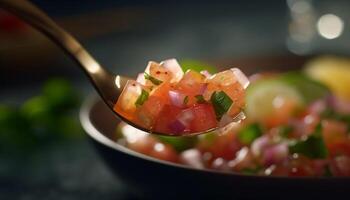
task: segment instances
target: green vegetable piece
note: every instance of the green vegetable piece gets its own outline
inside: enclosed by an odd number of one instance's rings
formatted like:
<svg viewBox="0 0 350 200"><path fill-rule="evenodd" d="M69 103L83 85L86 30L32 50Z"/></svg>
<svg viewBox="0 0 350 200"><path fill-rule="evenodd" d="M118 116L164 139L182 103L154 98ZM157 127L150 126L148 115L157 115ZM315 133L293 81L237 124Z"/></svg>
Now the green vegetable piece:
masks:
<svg viewBox="0 0 350 200"><path fill-rule="evenodd" d="M306 156L313 159L323 159L327 157L328 155L328 151L326 147L321 132L322 134L322 128L320 123L316 128L315 132L307 138L308 139L302 141L298 141L294 143L289 146L289 151L292 153L298 153Z"/></svg>
<svg viewBox="0 0 350 200"><path fill-rule="evenodd" d="M191 148L195 145L197 141L197 137L193 136L189 137L181 137L163 136L157 136L157 138L161 141L170 145L178 152L180 152Z"/></svg>
<svg viewBox="0 0 350 200"><path fill-rule="evenodd" d="M148 99L149 95L149 94L146 90L142 89L140 96L138 98L135 103L135 106L138 107L144 104L144 102Z"/></svg>
<svg viewBox="0 0 350 200"><path fill-rule="evenodd" d="M203 95L196 95L195 97L197 101L197 103L201 104L206 103L208 102L204 99Z"/></svg>
<svg viewBox="0 0 350 200"><path fill-rule="evenodd" d="M72 110L70 109L76 108L79 104L79 98L78 93L67 80L59 78L55 78L46 82L43 88L43 95L51 109L55 114L59 113L63 113Z"/></svg>
<svg viewBox="0 0 350 200"><path fill-rule="evenodd" d="M215 91L211 96L211 101L213 105L216 115L217 119L219 120L229 109L233 103L233 102L231 99L225 92L221 91L219 92Z"/></svg>
<svg viewBox="0 0 350 200"><path fill-rule="evenodd" d="M199 72L205 70L206 70L210 73L216 73L218 72L217 68L216 68L212 66L207 63L201 61L193 60L189 59L191 60L186 60L180 61L180 65L185 73L189 69Z"/></svg>
<svg viewBox="0 0 350 200"><path fill-rule="evenodd" d="M183 104L186 105L187 105L188 101L189 101L189 97L187 96L186 96L183 101Z"/></svg>
<svg viewBox="0 0 350 200"><path fill-rule="evenodd" d="M145 79L149 80L155 85L160 85L163 81L157 79L145 72L144 75Z"/></svg>
<svg viewBox="0 0 350 200"><path fill-rule="evenodd" d="M259 124L258 123L254 123L244 127L243 129L238 132L238 138L242 144L248 145L251 144L254 140L262 135L262 130Z"/></svg>
<svg viewBox="0 0 350 200"><path fill-rule="evenodd" d="M305 103L310 103L316 100L324 97L330 93L330 91L326 86L321 83L314 80L313 80L306 75L301 72L289 72L280 76L280 79L286 83L289 84L299 91Z"/></svg>

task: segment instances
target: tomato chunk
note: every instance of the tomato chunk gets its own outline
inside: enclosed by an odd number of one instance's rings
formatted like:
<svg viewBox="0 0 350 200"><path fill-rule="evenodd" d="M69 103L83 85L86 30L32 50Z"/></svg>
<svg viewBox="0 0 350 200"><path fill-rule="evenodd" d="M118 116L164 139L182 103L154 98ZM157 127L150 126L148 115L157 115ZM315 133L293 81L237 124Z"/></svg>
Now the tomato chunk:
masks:
<svg viewBox="0 0 350 200"><path fill-rule="evenodd" d="M192 108L194 113L194 119L191 124L191 132L198 132L207 130L213 128L217 127L218 122L217 122L215 113L213 108L212 105L208 104L199 104L197 105L196 105Z"/></svg>

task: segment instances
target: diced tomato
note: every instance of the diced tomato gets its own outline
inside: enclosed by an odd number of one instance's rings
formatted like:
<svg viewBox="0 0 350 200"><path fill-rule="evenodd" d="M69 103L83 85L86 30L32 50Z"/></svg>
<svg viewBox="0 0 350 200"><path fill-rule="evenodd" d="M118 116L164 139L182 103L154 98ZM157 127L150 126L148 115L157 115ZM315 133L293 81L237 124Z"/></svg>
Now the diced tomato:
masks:
<svg viewBox="0 0 350 200"><path fill-rule="evenodd" d="M198 132L207 130L213 128L217 127L218 122L217 122L215 113L213 108L211 104L198 104L193 107L194 117L194 119L191 124L191 132Z"/></svg>
<svg viewBox="0 0 350 200"><path fill-rule="evenodd" d="M322 123L323 132L322 132L325 143L330 153L330 156L335 156L344 154L350 156L350 141L347 135L347 125L344 123L339 121L331 120L323 120Z"/></svg>
<svg viewBox="0 0 350 200"><path fill-rule="evenodd" d="M197 147L201 152L205 153L209 153L213 156L206 162L210 163L213 159L220 157L221 157L227 160L231 160L235 158L236 152L242 147L238 141L234 132L227 132L226 134L220 135L215 134L208 138L201 139L197 146ZM213 137L215 138L210 138Z"/></svg>
<svg viewBox="0 0 350 200"><path fill-rule="evenodd" d="M195 96L195 95L199 94L199 91L204 87L205 83L204 84L205 79L204 75L192 70L188 70L182 78L178 83L177 85L177 89L181 92L187 95Z"/></svg>
<svg viewBox="0 0 350 200"><path fill-rule="evenodd" d="M333 120L323 120L322 123L323 136L325 141L326 145L329 145L333 143L338 141L342 141L347 139L347 135L346 133L347 129L347 125L344 123L339 121Z"/></svg>
<svg viewBox="0 0 350 200"><path fill-rule="evenodd" d="M173 77L172 72L167 69L163 67L158 63L156 62L150 61L147 66L145 72L149 74L151 76L163 82L170 82L170 81ZM148 84L152 85L152 83L150 80L146 80L147 86Z"/></svg>
<svg viewBox="0 0 350 200"><path fill-rule="evenodd" d="M165 133L171 133L171 128L169 127L171 123L173 123L176 119L177 115L181 112L181 109L178 107L172 105L168 105L168 103L166 106L165 104L159 114L159 116L154 126L154 130Z"/></svg>
<svg viewBox="0 0 350 200"><path fill-rule="evenodd" d="M140 122L140 125L145 127L150 128L152 127L155 121L159 116L159 114L164 105L164 101L160 98L155 96L150 96L146 102L137 110L137 115L136 113L137 118L137 122Z"/></svg>
<svg viewBox="0 0 350 200"><path fill-rule="evenodd" d="M160 85L155 87L150 94L150 96L154 96L159 98L162 99L163 102L167 104L170 104L169 92L173 87L170 83L166 82L161 84Z"/></svg>
<svg viewBox="0 0 350 200"><path fill-rule="evenodd" d="M210 76L209 82L217 85L226 86L231 85L237 82L238 82L236 77L234 73L230 68L229 70L227 70L220 72L216 74L211 77Z"/></svg>
<svg viewBox="0 0 350 200"><path fill-rule="evenodd" d="M132 119L134 114L136 110L136 106L135 103L138 98L140 95L143 89L147 90L145 87L133 80L129 80L123 90L116 104L115 105L114 110L122 115L126 118L128 119Z"/></svg>
<svg viewBox="0 0 350 200"><path fill-rule="evenodd" d="M310 159L307 158L302 156L298 156L297 158L291 158L288 165L289 165L289 172L288 176L294 177L313 176L315 175L315 172L313 168L313 165Z"/></svg>

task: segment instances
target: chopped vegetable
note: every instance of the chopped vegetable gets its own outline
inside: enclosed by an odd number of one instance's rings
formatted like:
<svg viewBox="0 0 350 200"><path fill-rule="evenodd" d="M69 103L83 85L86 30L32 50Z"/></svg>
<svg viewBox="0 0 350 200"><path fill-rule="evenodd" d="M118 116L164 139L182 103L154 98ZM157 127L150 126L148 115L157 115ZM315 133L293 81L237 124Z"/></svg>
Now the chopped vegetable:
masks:
<svg viewBox="0 0 350 200"><path fill-rule="evenodd" d="M298 153L314 159L322 159L327 157L328 153L328 151L323 140L321 131L322 131L321 125L319 125L314 133L311 135L305 140L298 141L288 147L291 153Z"/></svg>
<svg viewBox="0 0 350 200"><path fill-rule="evenodd" d="M221 91L217 92L215 91L212 95L210 100L211 100L212 103L216 114L217 119L221 119L222 116L229 110L233 103L233 102L230 98L225 92Z"/></svg>
<svg viewBox="0 0 350 200"><path fill-rule="evenodd" d="M204 99L203 95L196 95L195 97L197 101L197 103L201 104L202 103L206 103L208 102Z"/></svg>
<svg viewBox="0 0 350 200"><path fill-rule="evenodd" d="M142 90L142 91L140 95L137 99L135 103L136 106L140 106L144 104L144 102L148 99L149 95L149 93L143 89Z"/></svg>
<svg viewBox="0 0 350 200"><path fill-rule="evenodd" d="M166 133L170 135L176 135L187 134L204 131L218 127L224 127L232 121L241 113L244 106L244 89L250 82L239 69L235 68L211 75L207 73L203 74L194 70L187 70L185 74L175 59L169 59L159 63L151 61L148 64L143 75L139 74L136 81L129 80L118 99L115 105L114 110L129 120L139 125L152 131ZM225 121L220 119L225 113Z"/></svg>
<svg viewBox="0 0 350 200"><path fill-rule="evenodd" d="M153 77L147 73L145 71L144 76L146 80L150 80L154 85L160 85L163 81L157 79Z"/></svg>
<svg viewBox="0 0 350 200"><path fill-rule="evenodd" d="M243 144L247 145L251 144L254 140L262 135L262 130L259 124L255 123L253 124L251 124L245 127L241 130L238 133L238 138Z"/></svg>

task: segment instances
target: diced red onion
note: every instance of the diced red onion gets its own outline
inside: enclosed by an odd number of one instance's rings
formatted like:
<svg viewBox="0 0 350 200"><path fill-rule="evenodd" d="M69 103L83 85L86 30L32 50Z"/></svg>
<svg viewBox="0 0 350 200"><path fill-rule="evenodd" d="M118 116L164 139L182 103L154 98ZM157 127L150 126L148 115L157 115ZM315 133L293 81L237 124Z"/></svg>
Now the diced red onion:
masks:
<svg viewBox="0 0 350 200"><path fill-rule="evenodd" d="M257 157L261 156L263 151L269 146L270 146L271 142L269 137L265 135L263 136L262 136L253 141L252 146L251 144L251 148L252 154L256 157Z"/></svg>
<svg viewBox="0 0 350 200"><path fill-rule="evenodd" d="M183 123L178 120L175 121L170 124L169 125L169 129L170 129L172 133L181 133L185 131L186 127Z"/></svg>
<svg viewBox="0 0 350 200"><path fill-rule="evenodd" d="M181 67L177 61L178 60L174 59L175 58L171 59L165 60L160 63L160 65L167 69L171 72L172 72L173 76L174 76L172 80L170 81L174 82L178 82L181 79L184 74L184 73Z"/></svg>
<svg viewBox="0 0 350 200"><path fill-rule="evenodd" d="M199 72L207 78L211 77L213 75L206 70L203 70Z"/></svg>
<svg viewBox="0 0 350 200"><path fill-rule="evenodd" d="M180 160L185 164L190 166L194 168L200 169L204 169L204 165L202 159L201 152L199 150L195 149L190 149L183 151L180 156Z"/></svg>
<svg viewBox="0 0 350 200"><path fill-rule="evenodd" d="M263 154L263 161L266 166L269 166L273 164L277 164L283 161L287 158L288 154L288 147L287 143L281 143L279 144L273 145L269 147L266 148Z"/></svg>
<svg viewBox="0 0 350 200"><path fill-rule="evenodd" d="M183 102L185 97L186 96L176 91L169 91L168 93L172 104L178 107L183 107L184 103Z"/></svg>
<svg viewBox="0 0 350 200"><path fill-rule="evenodd" d="M238 82L239 82L244 89L246 89L247 88L249 84L249 80L241 70L237 68L231 68L231 69L236 77Z"/></svg>

